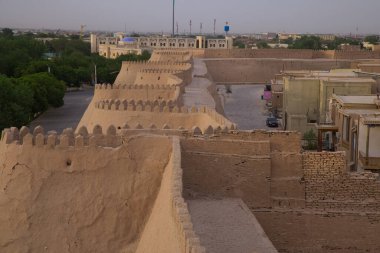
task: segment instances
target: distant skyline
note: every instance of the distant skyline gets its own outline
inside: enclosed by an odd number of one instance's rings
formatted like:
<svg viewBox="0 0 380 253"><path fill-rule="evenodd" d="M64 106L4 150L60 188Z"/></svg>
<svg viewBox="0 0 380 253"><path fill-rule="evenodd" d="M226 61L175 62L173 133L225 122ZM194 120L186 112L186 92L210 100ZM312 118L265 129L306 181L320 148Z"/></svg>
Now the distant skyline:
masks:
<svg viewBox="0 0 380 253"><path fill-rule="evenodd" d="M219 0L176 0L176 20L179 26L179 33L189 32L189 20L192 19L192 30L194 34L200 32L200 23L203 23L203 33L213 33L213 21L217 20L217 33L222 33L224 24L227 20L230 24L232 33L284 32L289 33L339 33L380 34L380 27L378 23L378 13L380 9L380 0L276 0L237 0L233 1ZM47 29L62 29L79 30L81 24L86 25L86 30L122 31L126 28L127 32L171 32L172 0L86 0L82 1L74 0L0 0L0 27Z"/></svg>

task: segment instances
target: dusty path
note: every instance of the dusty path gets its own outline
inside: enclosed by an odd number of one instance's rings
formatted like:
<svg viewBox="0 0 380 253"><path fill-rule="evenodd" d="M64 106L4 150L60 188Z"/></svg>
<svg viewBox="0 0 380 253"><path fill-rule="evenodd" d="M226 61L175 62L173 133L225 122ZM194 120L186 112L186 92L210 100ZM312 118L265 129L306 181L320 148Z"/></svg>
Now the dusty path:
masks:
<svg viewBox="0 0 380 253"><path fill-rule="evenodd" d="M188 200L189 209L196 234L200 236L202 246L206 247L207 252L212 253L249 253L260 252L273 253L277 252L273 245L254 216L243 202L239 199L223 199L221 200Z"/></svg>
<svg viewBox="0 0 380 253"><path fill-rule="evenodd" d="M185 89L185 93L183 97L185 106L189 107L196 106L207 106L215 109L215 102L213 98L210 94L207 89L211 84L210 80L204 77L199 77L207 74L207 69L206 65L202 59L194 59L193 72L193 78L191 83Z"/></svg>

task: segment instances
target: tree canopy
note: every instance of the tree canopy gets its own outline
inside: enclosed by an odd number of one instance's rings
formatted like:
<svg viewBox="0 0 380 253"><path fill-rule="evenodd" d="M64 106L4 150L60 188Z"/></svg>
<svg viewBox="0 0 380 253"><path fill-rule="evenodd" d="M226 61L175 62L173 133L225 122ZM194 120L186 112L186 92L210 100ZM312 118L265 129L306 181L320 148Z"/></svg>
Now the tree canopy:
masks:
<svg viewBox="0 0 380 253"><path fill-rule="evenodd" d="M302 36L301 38L294 41L295 42L288 47L291 49L309 49L318 50L323 48L322 45L321 39L319 37L315 36Z"/></svg>
<svg viewBox="0 0 380 253"><path fill-rule="evenodd" d="M96 64L97 70L97 80L100 82L108 82L112 83L121 67L123 61L149 60L150 56L150 52L145 52L141 55L125 55L121 56L116 59L107 59L95 54L91 54L90 49L90 44L82 41L75 37L69 38L59 38L44 42L35 38L47 37L43 34L42 36L30 34L15 36L11 29L5 28L0 34L0 130L7 127L14 126L19 127L28 123L38 115L46 110L50 107L58 107L64 104L63 98L66 86L78 86L84 83L91 84L94 79L94 69ZM46 57L48 52L49 57Z"/></svg>
<svg viewBox="0 0 380 253"><path fill-rule="evenodd" d="M379 42L379 36L373 35L365 37L364 41L367 42L371 43L372 44L377 45Z"/></svg>

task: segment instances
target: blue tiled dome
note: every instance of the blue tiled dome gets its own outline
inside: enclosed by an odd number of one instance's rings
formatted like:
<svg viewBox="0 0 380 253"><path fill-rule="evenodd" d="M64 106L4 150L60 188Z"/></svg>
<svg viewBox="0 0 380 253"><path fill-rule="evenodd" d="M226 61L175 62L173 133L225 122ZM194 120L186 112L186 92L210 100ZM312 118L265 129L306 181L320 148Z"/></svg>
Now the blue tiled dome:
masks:
<svg viewBox="0 0 380 253"><path fill-rule="evenodd" d="M134 38L126 37L121 40L124 42L133 42L136 40Z"/></svg>

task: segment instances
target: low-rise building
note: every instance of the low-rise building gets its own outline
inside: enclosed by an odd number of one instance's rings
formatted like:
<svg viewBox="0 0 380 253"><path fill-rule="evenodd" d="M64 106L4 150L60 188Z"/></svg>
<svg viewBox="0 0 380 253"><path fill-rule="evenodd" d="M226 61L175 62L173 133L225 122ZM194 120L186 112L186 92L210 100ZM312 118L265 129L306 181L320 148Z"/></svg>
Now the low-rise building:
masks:
<svg viewBox="0 0 380 253"><path fill-rule="evenodd" d="M337 139L336 143L339 150L346 151L346 156L351 170L380 170L380 101L379 96L372 95L368 96L343 96L333 95L330 101L330 116L337 133L336 135ZM318 136L321 138L325 138L325 136Z"/></svg>
<svg viewBox="0 0 380 253"><path fill-rule="evenodd" d="M123 33L119 33L112 37L99 37L95 34L91 34L91 52L96 53L107 58L116 58L121 55L133 53L137 54L141 54L143 50L166 49L233 49L233 37L225 37L224 39L210 38L208 39L204 36L196 36L195 38L179 37L165 37L161 36L143 37L123 37Z"/></svg>
<svg viewBox="0 0 380 253"><path fill-rule="evenodd" d="M283 95L283 123L284 129L289 130L299 131L303 133L315 128L315 124L331 123L327 116L329 108L328 100L333 94L344 95L367 95L371 94L372 88L377 83L371 78L346 77L346 74L336 72L326 73L317 72L315 73L308 72L307 76L302 76L302 73L297 73L297 76L288 75L284 76ZM353 72L347 72L347 76L351 76Z"/></svg>

